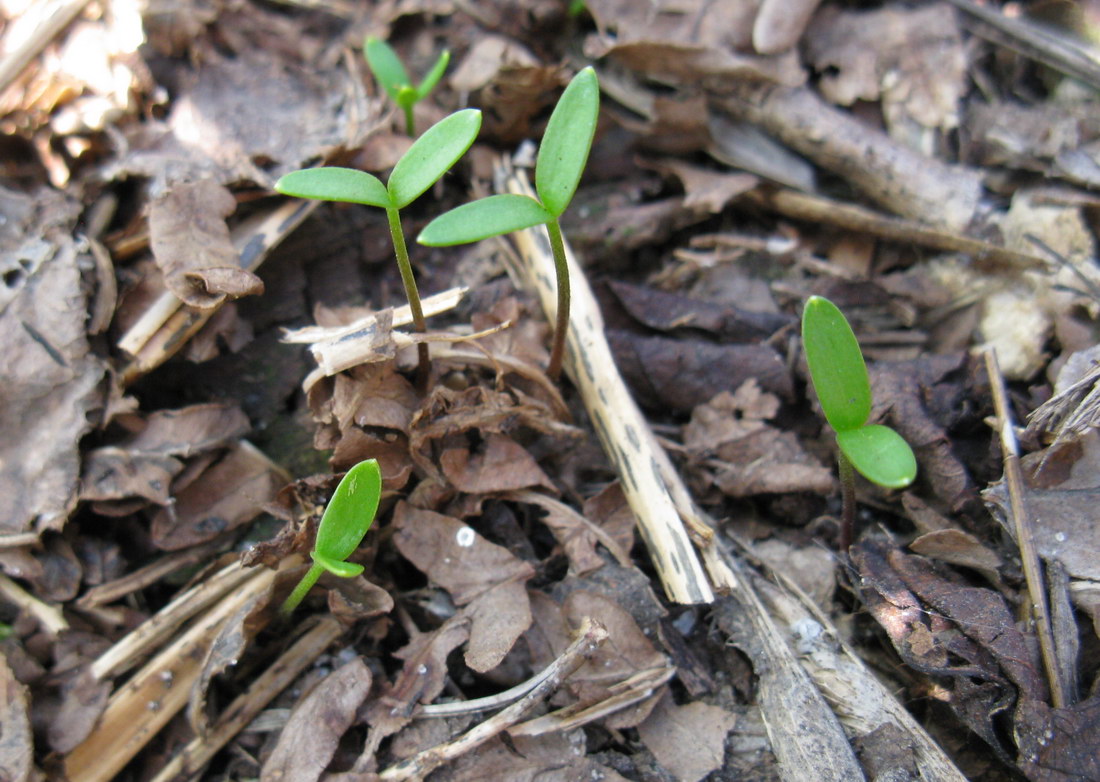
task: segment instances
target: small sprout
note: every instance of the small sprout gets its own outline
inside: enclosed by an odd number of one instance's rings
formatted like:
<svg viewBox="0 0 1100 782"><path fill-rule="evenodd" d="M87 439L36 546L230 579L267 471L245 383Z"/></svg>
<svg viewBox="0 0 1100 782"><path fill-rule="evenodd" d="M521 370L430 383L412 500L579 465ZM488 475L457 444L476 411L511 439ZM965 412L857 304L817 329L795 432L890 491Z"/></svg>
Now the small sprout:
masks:
<svg viewBox="0 0 1100 782"><path fill-rule="evenodd" d="M411 137L415 137L415 125L413 115L413 108L415 104L426 97L442 78L450 59L450 51L443 51L419 85L413 86L406 68L393 48L386 42L373 37L368 37L365 42L364 51L367 62L373 74L383 89L404 113L406 122L406 132Z"/></svg>
<svg viewBox="0 0 1100 782"><path fill-rule="evenodd" d="M467 108L452 114L435 124L416 140L397 163L385 185L376 177L361 170L336 167L322 167L300 170L286 174L276 182L275 189L283 194L297 197L356 203L382 208L386 211L396 257L416 330L426 332L426 324L400 221L399 210L410 204L444 175L470 147L477 135L481 124L481 111ZM426 382L429 370L428 347L420 342L418 349L420 379Z"/></svg>
<svg viewBox="0 0 1100 782"><path fill-rule="evenodd" d="M827 421L834 428L839 449L838 460L842 485L843 513L841 548L846 549L850 543L854 524L854 470L872 482L887 488L905 488L915 479L917 470L916 459L908 443L895 431L887 426L866 424L872 409L871 389L867 369L857 340L845 316L830 300L813 295L805 305L802 321L803 344L812 382Z"/></svg>
<svg viewBox="0 0 1100 782"><path fill-rule="evenodd" d="M568 271L559 220L573 197L586 164L594 136L599 110L599 86L595 71L589 66L576 74L562 94L550 118L540 146L535 168L535 187L539 198L510 194L496 195L460 206L432 220L418 236L417 242L430 246L448 246L472 242L542 224L546 225L554 258L558 293L557 317L548 373L555 380L560 373L564 356L565 336L569 320L570 294Z"/></svg>
<svg viewBox="0 0 1100 782"><path fill-rule="evenodd" d="M374 520L381 496L382 481L378 463L374 458L358 463L347 472L337 487L322 516L311 556L313 564L283 604L280 610L285 617L291 614L325 571L344 578L352 578L362 573L364 569L362 565L345 561L358 547Z"/></svg>

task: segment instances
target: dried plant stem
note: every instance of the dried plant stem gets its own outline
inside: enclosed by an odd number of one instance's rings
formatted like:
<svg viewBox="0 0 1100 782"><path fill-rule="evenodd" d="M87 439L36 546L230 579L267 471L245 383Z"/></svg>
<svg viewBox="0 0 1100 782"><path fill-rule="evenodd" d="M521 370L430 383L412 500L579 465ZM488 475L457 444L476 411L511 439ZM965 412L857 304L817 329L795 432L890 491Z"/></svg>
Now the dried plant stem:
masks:
<svg viewBox="0 0 1100 782"><path fill-rule="evenodd" d="M602 625L586 617L582 622L577 637L563 653L544 671L542 680L519 700L497 714L479 724L455 740L428 749L383 771L378 777L386 782L412 779L423 779L434 769L469 752L513 725L528 711L557 688L565 678L607 639L609 633Z"/></svg>
<svg viewBox="0 0 1100 782"><path fill-rule="evenodd" d="M1009 496L1009 510L1025 576L1033 621L1035 622L1045 674L1051 691L1052 705L1056 708L1063 708L1069 700L1059 671L1046 588L1043 581L1042 567L1031 537L1031 518L1027 513L1023 491L1024 487L1017 442L1008 405L1004 382L993 348L988 348L984 355L991 386L996 422L1003 454L1004 474Z"/></svg>
<svg viewBox="0 0 1100 782"><path fill-rule="evenodd" d="M398 209L389 206L386 210L391 235L400 273L410 307L414 327L416 332L426 333L426 323L401 224ZM418 355L418 380L422 386L426 386L430 372L430 361L427 343L419 343L417 347Z"/></svg>
<svg viewBox="0 0 1100 782"><path fill-rule="evenodd" d="M569 270L559 221L555 218L546 224L555 266L557 293L556 321L550 358L547 373L551 380L557 381L560 376L564 360L565 340L569 325L570 300L571 296Z"/></svg>

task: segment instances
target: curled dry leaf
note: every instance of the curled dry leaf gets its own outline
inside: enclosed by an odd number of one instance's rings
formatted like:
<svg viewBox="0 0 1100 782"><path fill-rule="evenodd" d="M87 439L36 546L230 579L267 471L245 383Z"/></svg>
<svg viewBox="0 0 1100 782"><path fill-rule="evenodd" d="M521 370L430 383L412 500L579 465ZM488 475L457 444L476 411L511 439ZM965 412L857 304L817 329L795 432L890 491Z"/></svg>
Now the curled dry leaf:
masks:
<svg viewBox="0 0 1100 782"><path fill-rule="evenodd" d="M239 255L233 244L225 219L235 211L237 203L229 191L212 180L204 179L194 183L177 185L154 201L150 208L149 226L152 251L169 290L188 305L201 309L213 309L226 299L262 293L264 284L257 276L241 267Z"/></svg>
<svg viewBox="0 0 1100 782"><path fill-rule="evenodd" d="M719 707L696 701L680 706L675 703L670 693L666 691L648 717L637 726L640 737L656 758L658 762L683 782L696 782L723 765L726 735L737 721L737 715Z"/></svg>

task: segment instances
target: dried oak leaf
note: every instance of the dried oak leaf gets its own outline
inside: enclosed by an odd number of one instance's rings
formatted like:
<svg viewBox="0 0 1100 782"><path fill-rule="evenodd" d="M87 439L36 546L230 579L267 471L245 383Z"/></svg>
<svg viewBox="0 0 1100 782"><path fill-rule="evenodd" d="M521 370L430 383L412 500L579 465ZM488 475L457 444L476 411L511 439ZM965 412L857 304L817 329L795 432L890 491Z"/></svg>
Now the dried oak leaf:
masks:
<svg viewBox="0 0 1100 782"><path fill-rule="evenodd" d="M278 489L285 481L282 472L253 447L242 441L224 457L206 470L193 482L177 494L175 504L159 511L153 518L151 532L153 544L163 550L176 550L207 541L254 518L263 510L263 506L273 500Z"/></svg>
<svg viewBox="0 0 1100 782"><path fill-rule="evenodd" d="M688 413L698 405L706 403L722 390L737 387L750 378L756 378L763 389L790 400L793 395L793 383L784 361L776 350L766 345L719 345L703 340L670 339L663 337L645 337L619 330L608 330L608 339L620 370L641 404L647 407L680 414Z"/></svg>
<svg viewBox="0 0 1100 782"><path fill-rule="evenodd" d="M294 780L298 782L314 782L320 779L335 754L343 735L356 719L358 710L369 693L372 680L371 672L361 658L356 657L328 675L295 705L274 749L263 766L261 780Z"/></svg>
<svg viewBox="0 0 1100 782"><path fill-rule="evenodd" d="M105 368L90 352L85 329L89 309L80 271L82 260L69 234L76 217L76 206L58 194L46 193L35 197L19 195L0 188L0 206L7 219L0 222L0 339L4 346L0 360L0 384L4 398L0 411L0 531L6 534L60 528L76 503L80 465L78 442L90 428L89 411L101 402L97 390Z"/></svg>
<svg viewBox="0 0 1100 782"><path fill-rule="evenodd" d="M670 693L666 691L648 717L637 726L639 736L661 765L682 782L697 782L723 764L726 735L737 721L737 715L722 708L697 701L680 706L675 703Z"/></svg>
<svg viewBox="0 0 1100 782"><path fill-rule="evenodd" d="M400 552L432 581L448 591L457 606L466 606L465 613L472 621L466 659L471 668L482 671L494 668L533 621L523 584L535 574L530 564L517 558L506 549L488 541L459 520L430 511L417 509L402 501L394 512L394 542Z"/></svg>
<svg viewBox="0 0 1100 782"><path fill-rule="evenodd" d="M490 433L473 453L466 447L447 448L440 454L440 463L443 473L457 490L470 494L481 494L514 490L535 487L541 487L556 493L556 488L551 480L539 467L528 451L509 437L502 434Z"/></svg>
<svg viewBox="0 0 1100 782"><path fill-rule="evenodd" d="M203 310L215 308L227 299L263 293L263 284L259 277L241 267L239 255L232 241L225 219L236 210L236 202L230 192L211 179L203 179L197 182L176 185L153 201L150 207L149 224L151 249L169 290L188 305Z"/></svg>

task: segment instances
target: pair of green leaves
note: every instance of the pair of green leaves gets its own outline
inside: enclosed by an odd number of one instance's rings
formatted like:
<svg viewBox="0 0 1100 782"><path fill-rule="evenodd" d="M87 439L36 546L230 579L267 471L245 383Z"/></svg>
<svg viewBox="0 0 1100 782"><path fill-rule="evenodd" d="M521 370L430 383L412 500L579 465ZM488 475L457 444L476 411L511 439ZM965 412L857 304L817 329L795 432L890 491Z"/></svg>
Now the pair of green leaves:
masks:
<svg viewBox="0 0 1100 782"><path fill-rule="evenodd" d="M856 470L870 481L887 488L904 488L915 479L917 468L915 457L908 443L895 431L887 426L866 424L872 410L872 398L868 372L857 340L845 316L830 300L814 295L806 302L802 322L803 344L812 382L827 420L835 431L839 449Z"/></svg>
<svg viewBox="0 0 1100 782"><path fill-rule="evenodd" d="M410 136L414 135L412 116L412 109L414 105L428 95L441 79L449 62L450 54L448 50L443 51L419 85L413 85L410 77L403 63L393 48L386 42L373 37L367 37L364 47L365 57L372 72L383 89L390 97L406 114L407 130Z"/></svg>
<svg viewBox="0 0 1100 782"><path fill-rule="evenodd" d="M291 172L279 179L274 187L278 192L297 197L356 203L390 209L400 209L411 203L442 177L469 148L480 130L482 112L472 109L465 109L450 115L434 125L415 141L394 167L386 184L373 175L360 170L337 167L322 167Z"/></svg>
<svg viewBox="0 0 1100 782"><path fill-rule="evenodd" d="M378 460L370 459L358 463L348 471L338 485L324 512L318 528L314 547L311 553L313 564L284 603L281 610L284 615L291 614L325 570L339 577L350 578L360 575L364 569L362 565L345 561L357 548L373 522L380 502L382 482Z"/></svg>
<svg viewBox="0 0 1100 782"><path fill-rule="evenodd" d="M535 171L535 185L538 199L516 194L495 195L460 206L432 220L418 236L417 242L430 246L448 246L473 242L557 220L569 205L586 165L595 132L599 109L599 85L594 69L587 67L576 74L561 96L551 116L540 144Z"/></svg>

